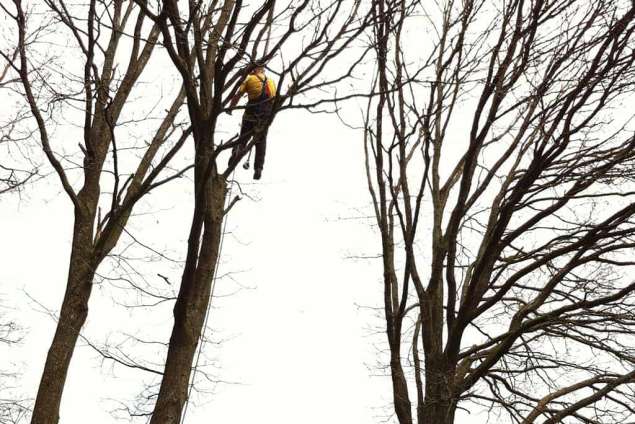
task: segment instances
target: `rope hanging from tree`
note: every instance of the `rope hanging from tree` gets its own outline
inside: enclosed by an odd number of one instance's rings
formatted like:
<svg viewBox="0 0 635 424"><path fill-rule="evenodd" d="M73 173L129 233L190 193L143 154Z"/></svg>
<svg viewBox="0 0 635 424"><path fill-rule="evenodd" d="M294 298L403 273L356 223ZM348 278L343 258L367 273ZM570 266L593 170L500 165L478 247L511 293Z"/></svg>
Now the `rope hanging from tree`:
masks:
<svg viewBox="0 0 635 424"><path fill-rule="evenodd" d="M207 327L211 309L218 272L219 265L223 247L227 223L227 217L223 217L223 222L218 254L216 260L210 293L210 294L201 333L199 337L200 343L198 343L198 347L196 357L188 390L188 394L185 401L181 418L180 423L184 423L188 408L189 402L192 392L201 354L203 348L204 340L203 336ZM233 187L231 183L227 198L231 202ZM233 170L231 180L233 181L235 170Z"/></svg>

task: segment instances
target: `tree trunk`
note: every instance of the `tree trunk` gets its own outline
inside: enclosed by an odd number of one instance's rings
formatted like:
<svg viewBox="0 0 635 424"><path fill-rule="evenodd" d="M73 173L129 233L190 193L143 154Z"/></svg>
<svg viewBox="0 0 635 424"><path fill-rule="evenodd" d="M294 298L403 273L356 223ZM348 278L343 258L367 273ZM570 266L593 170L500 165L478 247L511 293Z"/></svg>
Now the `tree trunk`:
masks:
<svg viewBox="0 0 635 424"><path fill-rule="evenodd" d="M424 403L418 411L418 424L454 424L454 420L456 409L456 402L452 394L452 390L453 373L451 369L431 363L437 361L427 361L425 373L426 379Z"/></svg>
<svg viewBox="0 0 635 424"><path fill-rule="evenodd" d="M453 401L443 400L434 400L430 399L424 401L421 416L418 424L454 424L456 406Z"/></svg>
<svg viewBox="0 0 635 424"><path fill-rule="evenodd" d="M194 217L188 245L188 258L183 275L179 294L174 309L174 324L169 346L163 378L150 424L179 424L184 404L187 398L193 360L203 327L205 315L208 307L214 271L216 267L222 233L222 228L226 183L220 175L213 175L205 188L205 199L195 206ZM198 241L201 223L204 229L199 254Z"/></svg>
<svg viewBox="0 0 635 424"><path fill-rule="evenodd" d="M77 340L88 313L88 303L92 288L92 283L95 270L92 241L94 214L81 212L76 210L72 245L66 290L63 301L54 337L48 353L38 390L31 421L32 424L56 424L59 420L59 412L60 404L70 363Z"/></svg>
<svg viewBox="0 0 635 424"><path fill-rule="evenodd" d="M413 424L412 417L411 403L409 398L408 387L407 383L400 360L398 356L399 354L397 349L397 356L395 359L395 350L391 348L391 355L393 357L390 362L393 391L393 399L395 407L395 411L400 424Z"/></svg>

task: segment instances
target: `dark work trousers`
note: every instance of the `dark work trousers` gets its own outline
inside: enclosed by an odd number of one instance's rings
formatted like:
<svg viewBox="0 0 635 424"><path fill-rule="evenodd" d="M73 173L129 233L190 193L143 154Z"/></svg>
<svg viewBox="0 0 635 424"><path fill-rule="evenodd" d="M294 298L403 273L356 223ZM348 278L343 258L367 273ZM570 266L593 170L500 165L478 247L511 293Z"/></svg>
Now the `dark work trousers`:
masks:
<svg viewBox="0 0 635 424"><path fill-rule="evenodd" d="M243 116L240 133L237 145L233 149L230 161L237 160L241 157L245 150L253 139L255 150L255 154L254 169L263 170L266 150L266 140L268 128L268 117L265 115L258 115L247 113Z"/></svg>

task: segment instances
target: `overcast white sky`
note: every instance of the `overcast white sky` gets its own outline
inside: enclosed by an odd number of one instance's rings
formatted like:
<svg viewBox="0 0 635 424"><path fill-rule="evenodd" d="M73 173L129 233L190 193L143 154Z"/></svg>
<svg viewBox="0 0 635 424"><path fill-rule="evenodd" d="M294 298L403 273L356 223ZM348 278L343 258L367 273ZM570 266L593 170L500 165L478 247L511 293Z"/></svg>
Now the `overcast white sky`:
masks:
<svg viewBox="0 0 635 424"><path fill-rule="evenodd" d="M392 412L389 379L381 376L379 349L385 348L380 315L371 308L382 305L381 269L377 260L351 260L350 256L377 255L380 243L367 216L369 203L364 170L361 133L347 128L333 115L284 112L270 129L267 159L263 180L254 185L250 173L239 168L236 177L248 195L230 213L215 299L210 324L212 343L205 345L205 355L212 363L209 374L225 383L201 386L214 391L194 396L185 423L219 422L224 423L384 423ZM9 349L0 345L1 366L24 372L17 385L16 394L33 400L55 327L55 321L45 310L57 313L64 293L72 229L72 208L57 179L52 175L27 188L21 196L1 196L0 210L0 302L23 329L23 342ZM95 351L80 341L72 361L61 407L61 423L111 424L118 402L131 403L145 383L156 382L155 376L103 361ZM171 303L155 308L124 309L118 303L134 303L138 297L105 283L95 285L83 334L93 344L117 343L127 333L149 340L167 342L172 328ZM192 213L191 182L184 180L161 188L135 210L143 215L132 219L128 230L144 243L174 258L183 258ZM160 96L169 101L169 92L178 89L179 78L165 73L171 66L163 54L158 54L159 65L150 65L142 78L145 84L131 98L147 108ZM53 147L59 152L72 152L81 136L72 121L82 119L67 112L53 133ZM165 260L139 266L148 284L165 291L172 290L155 274L162 273L178 286L181 267ZM122 350L140 360L161 363L164 357L135 346L123 345ZM62 52L66 70L81 64L81 58ZM112 276L123 271L105 262L99 271ZM231 118L227 133L237 132L240 113ZM147 138L144 127L130 129ZM149 254L141 249L132 249L130 255ZM82 182L77 174L71 176L76 183ZM117 251L130 242L123 239ZM0 118L12 111L3 109Z"/></svg>
<svg viewBox="0 0 635 424"><path fill-rule="evenodd" d="M381 272L378 260L354 260L348 256L377 254L379 241L371 226L372 220L362 219L368 205L360 133L346 128L335 117L295 112L281 115L270 131L268 156L263 181L252 185L251 171L238 170L244 188L254 199L242 199L230 215L220 274L236 273L219 280L210 324L217 340L226 340L218 345L206 345L206 351L218 367L213 373L217 378L234 384L216 384L214 393L199 397L186 422L357 423L383 422L390 411L390 386L376 366L384 338L375 312L362 306L380 306L382 297ZM59 308L65 287L72 221L71 205L53 177L29 188L23 198L3 197L0 209L0 259L0 292L12 314L25 328L23 344L9 351L9 361L25 369L19 390L27 396L34 396L55 323L29 296L55 312ZM98 355L83 343L75 352L61 410L61 423L91 422L97 424L114 422L109 411L116 406L112 400L129 401L139 390L141 382L151 380L146 374L101 362ZM128 312L115 305L111 289L97 285L90 303L90 312L84 335L97 344L123 333L152 335L157 340L167 341L171 327L171 305L157 312L136 309ZM183 255L192 206L184 181L153 195L151 202L164 197L152 218L132 224L132 233L159 250ZM179 272L159 262L156 270L177 279ZM148 281L165 285L157 276L147 275Z"/></svg>
<svg viewBox="0 0 635 424"><path fill-rule="evenodd" d="M254 184L249 171L238 168L236 177L247 194L230 213L210 325L212 343L205 345L205 355L213 364L209 374L223 383L213 385L213 392L194 396L185 424L211 422L227 424L257 422L283 424L393 423L390 380L380 366L385 365L382 302L381 261L356 257L377 255L381 249L378 235L374 231L363 161L362 134L343 125L335 115L286 112L279 116L270 131L264 179ZM8 350L0 345L0 364L24 371L16 391L29 399L34 397L56 322L43 309L58 312L65 289L73 218L71 204L54 176L29 186L22 196L0 196L0 301L23 329L23 343ZM157 382L154 376L105 361L82 341L73 358L61 408L61 424L115 422L112 412L120 403L130 403L146 383ZM96 345L115 344L127 333L154 341L167 342L172 328L171 302L156 308L123 308L120 303L134 303L138 296L102 283L95 286L83 335ZM184 256L192 211L191 183L184 180L162 187L139 206L128 230L145 244L176 259ZM134 100L151 106L159 93L169 100L169 92L178 88L179 78L162 75L172 66L163 55L163 66L150 66L143 78L148 87L133 93ZM147 284L163 291L177 290L181 267L169 261L161 260L139 265ZM62 151L76 149L79 129L67 122L57 127L53 143ZM122 345L122 349L140 360L162 363L163 357L139 346ZM359 104L348 103L345 115L355 124ZM235 113L226 129L228 134L238 131L239 113ZM112 276L123 271L106 262L99 271ZM408 45L420 46L421 37L412 36ZM170 288L157 274L166 275L175 286ZM130 257L149 252L134 248ZM484 421L471 415L470 424ZM131 241L124 238L117 251Z"/></svg>

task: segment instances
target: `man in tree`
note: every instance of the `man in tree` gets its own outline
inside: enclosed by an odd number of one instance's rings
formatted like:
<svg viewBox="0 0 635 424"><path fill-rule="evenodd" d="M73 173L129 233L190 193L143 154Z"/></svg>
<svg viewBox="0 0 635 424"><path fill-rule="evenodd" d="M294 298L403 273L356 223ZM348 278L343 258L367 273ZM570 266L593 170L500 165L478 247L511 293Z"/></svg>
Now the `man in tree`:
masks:
<svg viewBox="0 0 635 424"><path fill-rule="evenodd" d="M244 94L248 95L248 100L242 122L240 135L236 145L233 149L229 162L230 166L235 165L245 151L255 145L256 152L253 178L257 180L261 178L265 158L267 130L272 118L272 112L273 100L276 95L276 86L273 80L265 75L265 63L261 61L251 63L249 73L232 99L228 113L234 108ZM253 136L253 144L248 143Z"/></svg>

